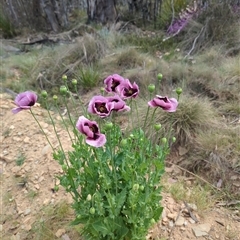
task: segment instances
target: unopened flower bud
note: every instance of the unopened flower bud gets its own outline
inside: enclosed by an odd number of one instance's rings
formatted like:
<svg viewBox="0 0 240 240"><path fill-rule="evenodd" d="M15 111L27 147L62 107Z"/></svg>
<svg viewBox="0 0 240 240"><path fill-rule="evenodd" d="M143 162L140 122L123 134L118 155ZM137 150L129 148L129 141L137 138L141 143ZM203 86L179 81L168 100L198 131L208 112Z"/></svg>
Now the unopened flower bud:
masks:
<svg viewBox="0 0 240 240"><path fill-rule="evenodd" d="M93 214L95 213L95 208L93 207L91 207L89 211L92 215Z"/></svg>
<svg viewBox="0 0 240 240"><path fill-rule="evenodd" d="M100 90L102 94L105 93L105 88L101 87Z"/></svg>
<svg viewBox="0 0 240 240"><path fill-rule="evenodd" d="M162 143L165 144L167 143L167 139L165 137L161 139Z"/></svg>
<svg viewBox="0 0 240 240"><path fill-rule="evenodd" d="M44 89L41 93L41 96L46 99L48 94L47 93L46 89L45 91Z"/></svg>
<svg viewBox="0 0 240 240"><path fill-rule="evenodd" d="M55 95L53 96L53 100L57 101L58 97L59 96Z"/></svg>
<svg viewBox="0 0 240 240"><path fill-rule="evenodd" d="M159 131L161 128L161 124L155 124L154 127L156 131Z"/></svg>
<svg viewBox="0 0 240 240"><path fill-rule="evenodd" d="M135 137L133 136L135 135L131 134L128 136L132 139Z"/></svg>
<svg viewBox="0 0 240 240"><path fill-rule="evenodd" d="M142 184L140 187L141 192L142 191L144 190L144 186Z"/></svg>
<svg viewBox="0 0 240 240"><path fill-rule="evenodd" d="M67 79L67 75L63 75L62 78L63 81L66 81Z"/></svg>
<svg viewBox="0 0 240 240"><path fill-rule="evenodd" d="M113 125L113 123L111 122L107 122L105 125L105 129L108 130L112 129Z"/></svg>
<svg viewBox="0 0 240 240"><path fill-rule="evenodd" d="M60 92L62 95L66 95L67 94L67 90L66 86L61 86L60 88Z"/></svg>
<svg viewBox="0 0 240 240"><path fill-rule="evenodd" d="M92 197L91 194L88 194L87 197L87 201L91 201Z"/></svg>
<svg viewBox="0 0 240 240"><path fill-rule="evenodd" d="M178 96L181 95L182 92L182 88L178 87L176 90L176 92Z"/></svg>
<svg viewBox="0 0 240 240"><path fill-rule="evenodd" d="M160 73L158 73L157 78L160 82L161 81L163 77L164 76Z"/></svg>
<svg viewBox="0 0 240 240"><path fill-rule="evenodd" d="M139 184L134 184L133 186L133 190L136 191L138 191L139 187Z"/></svg>
<svg viewBox="0 0 240 240"><path fill-rule="evenodd" d="M77 84L77 80L76 79L72 79L72 84L76 86Z"/></svg>
<svg viewBox="0 0 240 240"><path fill-rule="evenodd" d="M122 139L120 143L120 144L122 147L126 146L128 142L127 139Z"/></svg>
<svg viewBox="0 0 240 240"><path fill-rule="evenodd" d="M155 91L155 85L153 84L149 84L148 86L148 90L151 94L152 93Z"/></svg>
<svg viewBox="0 0 240 240"><path fill-rule="evenodd" d="M150 221L152 225L156 223L155 219L153 217Z"/></svg>
<svg viewBox="0 0 240 240"><path fill-rule="evenodd" d="M176 142L176 137L172 137L172 141L173 143Z"/></svg>

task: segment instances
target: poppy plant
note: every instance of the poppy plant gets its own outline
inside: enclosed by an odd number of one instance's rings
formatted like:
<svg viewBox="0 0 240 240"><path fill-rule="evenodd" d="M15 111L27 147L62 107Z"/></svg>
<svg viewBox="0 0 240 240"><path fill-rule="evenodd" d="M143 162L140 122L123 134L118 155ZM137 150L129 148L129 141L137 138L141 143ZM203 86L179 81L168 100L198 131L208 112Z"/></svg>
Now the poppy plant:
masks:
<svg viewBox="0 0 240 240"><path fill-rule="evenodd" d="M116 88L124 82L126 80L123 77L117 74L115 74L108 76L104 81L105 86L106 84L105 90L108 92L115 92L116 94Z"/></svg>
<svg viewBox="0 0 240 240"><path fill-rule="evenodd" d="M15 101L14 101L17 106L16 108L12 109L12 112L15 114L23 110L30 109L35 104L37 100L37 96L34 92L28 91L20 93L16 96Z"/></svg>
<svg viewBox="0 0 240 240"><path fill-rule="evenodd" d="M98 125L95 121L91 121L84 117L85 116L80 116L76 124L76 127L80 133L84 134L87 138L86 139L86 143L94 147L102 147L106 142L106 137L105 135L100 133Z"/></svg>
<svg viewBox="0 0 240 240"><path fill-rule="evenodd" d="M152 100L148 102L148 105L151 107L159 107L168 112L175 112L177 108L178 104L178 101L174 98L163 97L158 95L156 95L156 97Z"/></svg>

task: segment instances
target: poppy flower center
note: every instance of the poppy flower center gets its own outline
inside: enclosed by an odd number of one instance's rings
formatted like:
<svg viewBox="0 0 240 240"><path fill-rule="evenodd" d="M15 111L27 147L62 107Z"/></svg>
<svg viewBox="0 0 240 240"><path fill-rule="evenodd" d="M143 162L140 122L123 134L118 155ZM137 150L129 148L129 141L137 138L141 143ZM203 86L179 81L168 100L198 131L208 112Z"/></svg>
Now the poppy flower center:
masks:
<svg viewBox="0 0 240 240"><path fill-rule="evenodd" d="M30 101L28 105L28 106L32 106L36 103L34 101Z"/></svg>
<svg viewBox="0 0 240 240"><path fill-rule="evenodd" d="M115 89L120 83L121 82L115 81L113 80L111 88L112 91L115 91Z"/></svg>
<svg viewBox="0 0 240 240"><path fill-rule="evenodd" d="M98 131L98 129L96 125L93 125L88 128L94 133L97 133Z"/></svg>
<svg viewBox="0 0 240 240"><path fill-rule="evenodd" d="M108 113L108 111L105 105L105 103L96 103L95 106L98 112L103 113Z"/></svg>
<svg viewBox="0 0 240 240"><path fill-rule="evenodd" d="M126 89L125 87L124 92L125 90L125 96L129 97L136 93L137 91L137 90L132 88Z"/></svg>

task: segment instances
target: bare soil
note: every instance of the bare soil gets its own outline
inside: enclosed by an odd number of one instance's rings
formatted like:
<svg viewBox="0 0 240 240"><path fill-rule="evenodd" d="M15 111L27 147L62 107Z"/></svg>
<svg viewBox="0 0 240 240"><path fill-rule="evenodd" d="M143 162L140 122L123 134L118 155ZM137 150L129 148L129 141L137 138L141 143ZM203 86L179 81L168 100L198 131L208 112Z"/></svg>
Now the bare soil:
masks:
<svg viewBox="0 0 240 240"><path fill-rule="evenodd" d="M53 161L51 149L29 111L23 111L15 115L12 114L11 110L14 106L13 101L9 95L1 94L0 103L1 130L0 141L0 167L1 197L0 206L1 212L0 233L1 239L7 240L26 239L34 239L33 225L38 222L44 206L53 206L64 200L71 204L71 197L60 187L58 192L53 191L54 186L59 184L56 175L61 174L61 169L57 162ZM200 239L240 240L240 215L239 210L235 209L231 210L212 204L215 206L203 212L199 211L194 203L186 203L188 207L182 202L176 202L168 193L164 193L162 203L164 207L162 218L153 228L149 233L147 239L174 239L178 240L191 239ZM32 108L54 146L58 145L54 132L47 115L46 111L39 106ZM66 229L56 229L55 235L55 239L65 239L78 240L79 238L73 238ZM69 149L71 145L67 134L59 125L57 131L63 143L64 148ZM18 166L22 160L23 164Z"/></svg>

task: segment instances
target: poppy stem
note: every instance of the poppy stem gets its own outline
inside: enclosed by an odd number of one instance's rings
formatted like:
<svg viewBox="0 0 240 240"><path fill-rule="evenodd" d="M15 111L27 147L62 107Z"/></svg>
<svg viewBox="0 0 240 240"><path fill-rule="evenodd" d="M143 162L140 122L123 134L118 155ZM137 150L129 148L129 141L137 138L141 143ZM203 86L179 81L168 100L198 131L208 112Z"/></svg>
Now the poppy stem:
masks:
<svg viewBox="0 0 240 240"><path fill-rule="evenodd" d="M53 146L48 138L47 134L45 132L39 122L35 116L35 115L30 107L30 112L33 117L37 123L40 128L40 129L44 135L48 143L51 147L54 153L54 151L55 151Z"/></svg>

